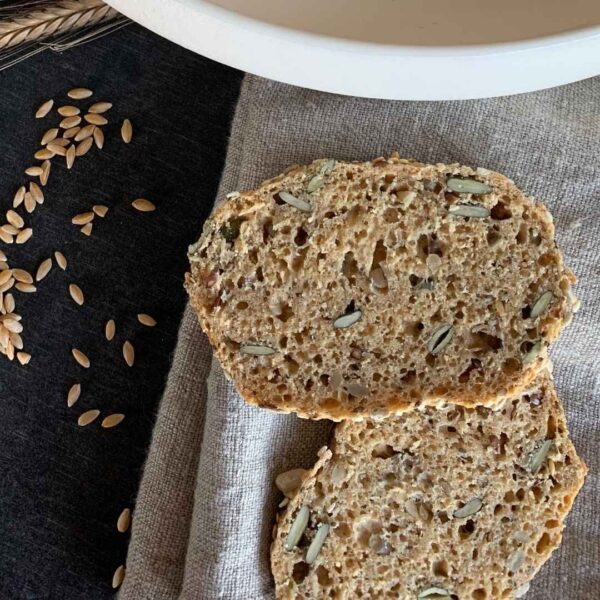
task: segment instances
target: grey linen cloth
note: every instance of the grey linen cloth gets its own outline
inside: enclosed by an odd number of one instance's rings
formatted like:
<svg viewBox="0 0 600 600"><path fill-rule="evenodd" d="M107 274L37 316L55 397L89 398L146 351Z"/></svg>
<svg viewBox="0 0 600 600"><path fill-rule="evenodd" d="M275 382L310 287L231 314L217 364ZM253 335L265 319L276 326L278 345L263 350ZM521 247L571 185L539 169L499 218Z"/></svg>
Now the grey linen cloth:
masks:
<svg viewBox="0 0 600 600"><path fill-rule="evenodd" d="M315 92L247 75L237 108L218 199L231 191L251 188L290 165L324 157L359 160L397 152L427 162L457 162L499 170L515 180L521 188L545 201L554 214L558 241L579 281L575 289L583 307L553 349L554 374L575 443L591 472L569 518L562 546L545 565L526 596L531 600L599 598L600 592L600 427L600 314L600 78L530 94L486 100L447 102L395 102L353 98ZM327 442L332 424L302 420L292 415L280 415L245 405L221 371L188 306L183 319L173 365L160 408L134 514L125 581L120 596L124 600L160 599L239 600L272 599L274 595L268 560L271 530L279 496L272 482L277 473L290 468L312 466L318 449Z"/></svg>

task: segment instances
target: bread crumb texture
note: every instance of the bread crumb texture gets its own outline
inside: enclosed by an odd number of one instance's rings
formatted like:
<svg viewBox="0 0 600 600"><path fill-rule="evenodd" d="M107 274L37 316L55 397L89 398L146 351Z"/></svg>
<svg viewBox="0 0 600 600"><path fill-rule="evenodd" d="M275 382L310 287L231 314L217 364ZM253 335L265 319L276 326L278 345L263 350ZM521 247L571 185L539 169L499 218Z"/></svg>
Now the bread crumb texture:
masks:
<svg viewBox="0 0 600 600"><path fill-rule="evenodd" d="M437 410L427 406L383 421L346 422L337 426L331 448L323 450L317 463L278 520L270 553L278 600L371 598L376 599L483 600L516 598L524 594L531 579L560 542L563 522L584 480L586 469L569 439L563 412L550 380L544 374L532 389L517 399L509 399L494 408L448 406ZM303 506L310 516L295 546L286 547L292 526ZM316 556L314 540L318 531L327 525L329 531Z"/></svg>
<svg viewBox="0 0 600 600"><path fill-rule="evenodd" d="M230 194L206 223L201 239L190 248L191 273L185 278L191 301L222 365L246 401L284 412L294 411L304 417L340 419L399 412L418 404L434 405L444 400L466 406L491 404L524 390L547 363L547 346L571 317L575 300L569 289L574 280L555 245L552 217L543 205L524 195L508 178L493 172L456 165L426 165L394 157L361 163L320 160L307 166L295 167L250 192Z"/></svg>

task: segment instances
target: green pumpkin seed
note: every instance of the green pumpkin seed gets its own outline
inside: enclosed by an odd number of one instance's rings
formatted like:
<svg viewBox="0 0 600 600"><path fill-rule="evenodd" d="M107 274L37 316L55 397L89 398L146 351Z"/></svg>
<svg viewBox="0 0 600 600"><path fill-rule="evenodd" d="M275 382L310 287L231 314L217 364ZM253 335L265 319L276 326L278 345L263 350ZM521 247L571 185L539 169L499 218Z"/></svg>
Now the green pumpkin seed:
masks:
<svg viewBox="0 0 600 600"><path fill-rule="evenodd" d="M481 206L470 205L464 204L454 205L449 207L448 212L450 215L457 216L475 218L486 218L490 216L490 210L485 207Z"/></svg>
<svg viewBox="0 0 600 600"><path fill-rule="evenodd" d="M554 297L551 291L546 291L537 299L531 307L530 312L530 318L534 319L541 315L547 308Z"/></svg>
<svg viewBox="0 0 600 600"><path fill-rule="evenodd" d="M555 441L551 440L545 440L538 449L532 456L529 462L527 469L531 474L535 474L539 471L549 452Z"/></svg>
<svg viewBox="0 0 600 600"><path fill-rule="evenodd" d="M437 587L430 587L420 592L417 597L417 600L421 600L426 598L430 600L450 600L450 595L448 591L443 588Z"/></svg>
<svg viewBox="0 0 600 600"><path fill-rule="evenodd" d="M454 329L452 325L446 324L435 330L427 343L427 348L430 353L435 355L439 353L449 344L453 337L454 333Z"/></svg>
<svg viewBox="0 0 600 600"><path fill-rule="evenodd" d="M466 518L475 514L482 508L483 504L482 500L478 498L473 498L462 507L453 512L453 516L458 519Z"/></svg>
<svg viewBox="0 0 600 600"><path fill-rule="evenodd" d="M325 178L322 174L318 174L312 177L307 186L307 192L312 193L321 187L325 182Z"/></svg>
<svg viewBox="0 0 600 600"><path fill-rule="evenodd" d="M522 565L526 557L525 553L521 550L516 550L509 558L508 565L509 571L513 573L513 574L517 572Z"/></svg>
<svg viewBox="0 0 600 600"><path fill-rule="evenodd" d="M276 353L278 351L271 347L264 345L252 344L248 344L240 347L240 352L243 354L253 355L260 356L268 356Z"/></svg>
<svg viewBox="0 0 600 600"><path fill-rule="evenodd" d="M515 591L515 598L517 599L521 598L526 595L530 588L530 586L529 582L527 582L522 585L516 590Z"/></svg>
<svg viewBox="0 0 600 600"><path fill-rule="evenodd" d="M288 192L282 191L279 194L280 199L286 203L304 212L312 212L312 207L309 203L294 196Z"/></svg>
<svg viewBox="0 0 600 600"><path fill-rule="evenodd" d="M311 543L306 553L305 562L310 565L315 561L329 533L330 527L328 524L319 524L316 534Z"/></svg>
<svg viewBox="0 0 600 600"><path fill-rule="evenodd" d="M346 328L351 326L360 320L363 311L359 310L354 311L354 312L340 316L333 323L334 328Z"/></svg>
<svg viewBox="0 0 600 600"><path fill-rule="evenodd" d="M321 168L320 171L323 175L328 175L332 171L334 167L336 162L335 159L327 159L326 161Z"/></svg>
<svg viewBox="0 0 600 600"><path fill-rule="evenodd" d="M294 520L286 538L285 545L286 550L291 551L297 546L308 524L310 513L309 508L305 505L303 505L298 512Z"/></svg>
<svg viewBox="0 0 600 600"><path fill-rule="evenodd" d="M482 182L472 179L465 178L465 179L453 177L448 179L446 185L452 191L459 193L484 194L488 193L493 190L490 186Z"/></svg>
<svg viewBox="0 0 600 600"><path fill-rule="evenodd" d="M534 362L535 359L537 358L541 351L543 346L541 341L539 341L533 345L529 351L522 357L522 365L526 366Z"/></svg>

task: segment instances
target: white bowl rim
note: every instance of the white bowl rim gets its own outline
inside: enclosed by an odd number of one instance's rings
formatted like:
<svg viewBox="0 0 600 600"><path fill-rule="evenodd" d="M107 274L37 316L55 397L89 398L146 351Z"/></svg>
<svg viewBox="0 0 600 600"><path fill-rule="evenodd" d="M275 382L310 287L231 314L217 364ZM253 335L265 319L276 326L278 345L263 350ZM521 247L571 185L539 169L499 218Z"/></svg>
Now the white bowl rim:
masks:
<svg viewBox="0 0 600 600"><path fill-rule="evenodd" d="M324 47L335 45L338 50L353 52L391 53L401 56L413 57L421 55L429 57L444 56L442 57L479 56L488 54L509 53L539 49L560 44L566 44L589 38L600 37L600 24L548 35L522 40L499 42L488 44L424 46L381 43L353 40L347 38L296 29L288 26L267 22L235 11L213 3L208 0L169 0L175 3L192 7L202 6L202 12L208 17L220 21L225 25L231 25L241 29L249 25L261 33L302 44L308 41L317 42ZM110 5L113 1L120 4L123 0L107 0Z"/></svg>
<svg viewBox="0 0 600 600"><path fill-rule="evenodd" d="M400 45L352 39L303 30L264 21L205 0L105 0L119 10L159 34L193 51L243 71L289 84L338 94L396 100L458 100L495 97L544 89L580 80L600 74L600 24L528 39L484 44L432 46ZM435 71L436 79L426 75ZM279 43L274 53L273 41Z"/></svg>

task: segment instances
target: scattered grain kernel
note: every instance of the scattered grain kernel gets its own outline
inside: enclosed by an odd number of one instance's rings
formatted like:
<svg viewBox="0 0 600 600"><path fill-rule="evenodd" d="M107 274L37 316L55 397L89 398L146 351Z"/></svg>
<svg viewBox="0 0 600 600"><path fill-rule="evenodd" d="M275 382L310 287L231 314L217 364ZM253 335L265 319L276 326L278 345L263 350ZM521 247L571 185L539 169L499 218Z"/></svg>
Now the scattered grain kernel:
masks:
<svg viewBox="0 0 600 600"><path fill-rule="evenodd" d="M97 126L101 126L105 125L109 122L105 117L100 114L93 113L89 113L84 116L84 120L89 123Z"/></svg>
<svg viewBox="0 0 600 600"><path fill-rule="evenodd" d="M47 276L50 271L52 267L52 258L47 258L41 262L37 269L35 278L37 282L41 281Z"/></svg>
<svg viewBox="0 0 600 600"><path fill-rule="evenodd" d="M76 147L75 145L71 145L68 149L66 153L66 163L67 169L71 169L74 163L76 155Z"/></svg>
<svg viewBox="0 0 600 600"><path fill-rule="evenodd" d="M29 363L31 359L31 355L30 354L25 352L20 351L16 354L18 361L19 361L21 365L25 365Z"/></svg>
<svg viewBox="0 0 600 600"><path fill-rule="evenodd" d="M24 224L24 220L15 210L9 209L6 214L6 218L8 222L15 227L19 229L23 228Z"/></svg>
<svg viewBox="0 0 600 600"><path fill-rule="evenodd" d="M72 348L72 354L77 363L81 366L85 368L90 368L90 360L83 352L76 348Z"/></svg>
<svg viewBox="0 0 600 600"><path fill-rule="evenodd" d="M132 206L137 210L141 212L151 212L155 210L156 206L150 201L146 199L142 198L138 198L132 202Z"/></svg>
<svg viewBox="0 0 600 600"><path fill-rule="evenodd" d="M22 204L25 196L26 190L25 186L20 186L15 194L14 198L13 199L13 208L16 208Z"/></svg>
<svg viewBox="0 0 600 600"><path fill-rule="evenodd" d="M80 415L77 422L79 426L86 426L92 423L100 415L100 411L96 409L92 409L85 412Z"/></svg>
<svg viewBox="0 0 600 600"><path fill-rule="evenodd" d="M147 314L141 313L137 315L138 321L142 324L149 327L154 327L157 323L155 319L149 315Z"/></svg>
<svg viewBox="0 0 600 600"><path fill-rule="evenodd" d="M102 149L104 144L104 134L100 128L95 128L93 132L93 138L95 143L98 148L98 149Z"/></svg>
<svg viewBox="0 0 600 600"><path fill-rule="evenodd" d="M59 132L59 128L51 128L45 132L41 140L41 145L45 147L48 143L56 138Z"/></svg>
<svg viewBox="0 0 600 600"><path fill-rule="evenodd" d="M33 283L33 278L29 272L23 269L16 268L12 270L12 275L16 281L24 283Z"/></svg>
<svg viewBox="0 0 600 600"><path fill-rule="evenodd" d="M123 345L123 356L128 366L131 367L134 365L135 359L135 351L133 345L127 339Z"/></svg>
<svg viewBox="0 0 600 600"><path fill-rule="evenodd" d="M56 261L58 265L63 271L66 270L67 266L67 260L65 256L62 252L58 251L55 251L54 254Z"/></svg>
<svg viewBox="0 0 600 600"><path fill-rule="evenodd" d="M114 338L116 327L115 320L111 319L106 323L105 328L105 336L108 341L110 341Z"/></svg>
<svg viewBox="0 0 600 600"><path fill-rule="evenodd" d="M73 88L67 92L68 97L75 99L84 99L93 96L93 91L87 88L80 87L78 88Z"/></svg>
<svg viewBox="0 0 600 600"><path fill-rule="evenodd" d="M94 218L94 212L90 211L85 212L77 214L72 219L72 223L75 225L84 225L91 222Z"/></svg>
<svg viewBox="0 0 600 600"><path fill-rule="evenodd" d="M81 110L77 107L72 105L64 105L57 109L58 114L64 117L72 117L80 114Z"/></svg>
<svg viewBox="0 0 600 600"><path fill-rule="evenodd" d="M127 144L131 143L132 137L132 125L130 119L124 119L121 129L121 134L123 141Z"/></svg>
<svg viewBox="0 0 600 600"><path fill-rule="evenodd" d="M80 306L84 304L84 295L80 287L76 284L73 283L69 285L69 292L73 300Z"/></svg>
<svg viewBox="0 0 600 600"><path fill-rule="evenodd" d="M118 588L122 583L124 579L125 575L125 569L124 565L120 565L115 571L113 575L112 581L112 585L113 589Z"/></svg>
<svg viewBox="0 0 600 600"><path fill-rule="evenodd" d="M22 230L17 234L17 235L15 240L17 244L23 244L28 240L31 238L32 234L33 233L32 228L27 228Z"/></svg>
<svg viewBox="0 0 600 600"><path fill-rule="evenodd" d="M86 139L79 143L76 148L76 156L82 156L86 154L91 148L93 144L93 139L91 138L86 138Z"/></svg>
<svg viewBox="0 0 600 600"><path fill-rule="evenodd" d="M81 384L77 383L72 385L68 392L67 397L67 406L72 407L78 400L80 396L81 392Z"/></svg>
<svg viewBox="0 0 600 600"><path fill-rule="evenodd" d="M54 100L53 99L49 99L40 105L35 114L35 117L38 119L45 117L50 111L52 108L54 104Z"/></svg>
<svg viewBox="0 0 600 600"><path fill-rule="evenodd" d="M59 124L61 128L67 130L77 126L81 123L82 120L80 116L71 116L65 118L61 120L60 124Z"/></svg>
<svg viewBox="0 0 600 600"><path fill-rule="evenodd" d="M127 532L130 526L131 520L131 511L129 508L125 508L121 513L118 518L117 523L117 530L122 533Z"/></svg>
<svg viewBox="0 0 600 600"><path fill-rule="evenodd" d="M114 413L104 418L101 424L102 428L111 428L116 426L120 424L124 419L126 415L119 413Z"/></svg>
<svg viewBox="0 0 600 600"><path fill-rule="evenodd" d="M91 208L95 214L100 217L105 217L109 209L110 208L104 205L95 205Z"/></svg>
<svg viewBox="0 0 600 600"><path fill-rule="evenodd" d="M88 124L80 129L80 130L76 135L74 139L77 143L92 136L96 128L93 124Z"/></svg>
<svg viewBox="0 0 600 600"><path fill-rule="evenodd" d="M52 159L51 158L55 155L52 151L47 148L42 148L44 149L39 150L34 154L34 158L38 160Z"/></svg>

